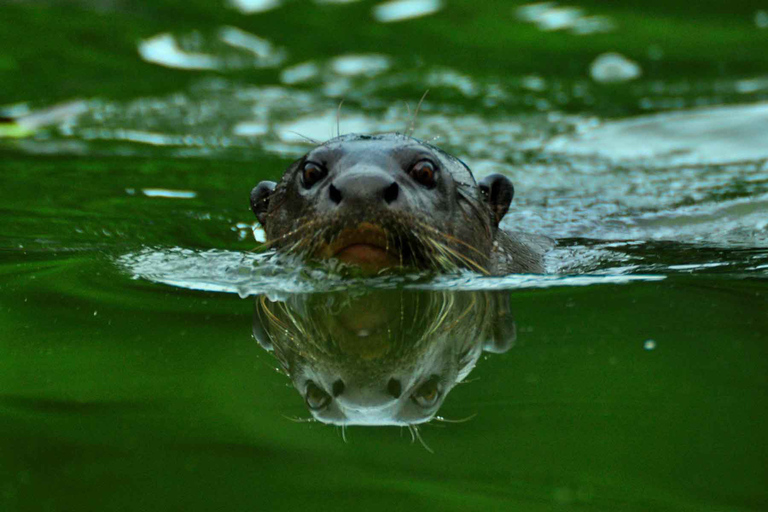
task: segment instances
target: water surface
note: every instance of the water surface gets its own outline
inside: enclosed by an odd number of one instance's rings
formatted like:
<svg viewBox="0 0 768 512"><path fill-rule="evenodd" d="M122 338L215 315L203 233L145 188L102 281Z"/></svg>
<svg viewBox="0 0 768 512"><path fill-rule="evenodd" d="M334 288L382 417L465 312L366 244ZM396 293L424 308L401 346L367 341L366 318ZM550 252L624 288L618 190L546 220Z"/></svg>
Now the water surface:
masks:
<svg viewBox="0 0 768 512"><path fill-rule="evenodd" d="M518 3L317 1L115 2L28 2L0 6L0 187L3 191L0 259L0 502L2 510L297 510L387 510L407 504L434 510L719 510L768 509L768 279L768 15L761 2L710 3L691 12L687 4ZM517 196L503 225L557 238L558 247L547 256L548 274L483 277L470 273L392 275L363 280L263 254L247 196L257 181L273 178L316 142L344 132L408 131L466 160L478 177L502 171L514 182ZM277 324L314 335L276 352ZM331 395L346 385L329 403L322 393L307 398L307 380L315 380ZM345 420L323 412L346 401ZM290 351L302 354L301 373L291 363Z"/></svg>

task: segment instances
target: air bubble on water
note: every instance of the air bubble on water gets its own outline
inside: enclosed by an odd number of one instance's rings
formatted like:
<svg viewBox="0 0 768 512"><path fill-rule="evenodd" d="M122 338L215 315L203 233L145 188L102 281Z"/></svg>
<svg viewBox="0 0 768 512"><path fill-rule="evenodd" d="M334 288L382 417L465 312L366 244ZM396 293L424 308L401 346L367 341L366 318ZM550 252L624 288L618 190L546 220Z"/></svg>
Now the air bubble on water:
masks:
<svg viewBox="0 0 768 512"><path fill-rule="evenodd" d="M609 52L600 55L594 60L590 66L590 74L593 80L602 83L616 83L630 81L635 79L641 76L642 70L639 64L618 53L613 52Z"/></svg>
<svg viewBox="0 0 768 512"><path fill-rule="evenodd" d="M530 75L522 78L521 83L522 87L529 90L539 92L545 90L547 85L545 80L541 77L536 75Z"/></svg>
<svg viewBox="0 0 768 512"><path fill-rule="evenodd" d="M239 11L244 14L251 14L263 12L277 8L282 4L281 0L229 0L228 4Z"/></svg>
<svg viewBox="0 0 768 512"><path fill-rule="evenodd" d="M442 9L442 4L441 0L393 0L374 6L372 13L375 20L382 23L387 23L401 21L421 17L435 13Z"/></svg>
<svg viewBox="0 0 768 512"><path fill-rule="evenodd" d="M761 29L765 29L768 28L768 11L759 10L755 14L754 20L756 26Z"/></svg>
<svg viewBox="0 0 768 512"><path fill-rule="evenodd" d="M649 340L644 341L643 347L645 350L650 351L655 349L656 347L656 342L653 340Z"/></svg>
<svg viewBox="0 0 768 512"><path fill-rule="evenodd" d="M251 53L258 58L264 59L271 58L280 61L285 59L285 52L279 50L269 41L256 35L231 26L226 26L219 29L219 37L221 41L228 45ZM276 57L278 53L283 57L278 58Z"/></svg>
<svg viewBox="0 0 768 512"><path fill-rule="evenodd" d="M333 72L339 75L346 76L373 76L389 69L391 65L390 60L387 56L378 54L360 55L351 54L337 57L331 61L330 66Z"/></svg>
<svg viewBox="0 0 768 512"><path fill-rule="evenodd" d="M167 67L182 69L217 69L222 66L220 60L214 56L197 52L188 52L183 50L179 44L178 40L171 34L167 33L162 33L140 42L138 49L140 55L145 61Z"/></svg>
<svg viewBox="0 0 768 512"><path fill-rule="evenodd" d="M314 78L320 73L320 68L315 62L305 62L283 69L280 74L280 82L291 85L293 84L305 82Z"/></svg>

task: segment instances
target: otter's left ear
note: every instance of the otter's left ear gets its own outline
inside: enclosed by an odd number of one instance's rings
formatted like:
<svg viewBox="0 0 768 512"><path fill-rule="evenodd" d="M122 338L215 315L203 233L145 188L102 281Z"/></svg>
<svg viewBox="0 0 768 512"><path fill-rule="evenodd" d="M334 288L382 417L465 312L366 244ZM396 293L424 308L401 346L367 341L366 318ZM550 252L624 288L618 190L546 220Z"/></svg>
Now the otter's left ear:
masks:
<svg viewBox="0 0 768 512"><path fill-rule="evenodd" d="M270 181L262 181L254 188L252 190L250 194L250 205L260 224L264 227L266 221L269 203L269 197L274 190L277 183Z"/></svg>
<svg viewBox="0 0 768 512"><path fill-rule="evenodd" d="M479 183L479 187L494 214L496 227L508 210L514 196L514 187L510 180L505 176L500 174L492 174L482 179Z"/></svg>

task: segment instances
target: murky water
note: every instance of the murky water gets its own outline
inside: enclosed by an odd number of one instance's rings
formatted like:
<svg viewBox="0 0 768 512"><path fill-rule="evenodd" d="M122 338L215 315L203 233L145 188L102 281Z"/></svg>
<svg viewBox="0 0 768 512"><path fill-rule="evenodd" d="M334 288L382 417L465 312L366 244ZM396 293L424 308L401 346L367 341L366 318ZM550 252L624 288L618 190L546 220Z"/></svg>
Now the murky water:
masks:
<svg viewBox="0 0 768 512"><path fill-rule="evenodd" d="M182 10L167 2L137 5L118 0L62 6L52 1L0 6L0 187L3 191L0 243L0 509L31 510L388 509L410 503L426 509L757 510L768 509L768 85L768 11L758 3L702 5L694 15L681 5L505 4L404 0L390 2L239 0L224 3L192 2ZM364 279L256 251L263 235L248 207L248 192L260 179L276 179L293 159L337 133L409 131L467 161L477 177L504 172L515 184L516 198L502 225L556 238L544 275L396 274Z"/></svg>

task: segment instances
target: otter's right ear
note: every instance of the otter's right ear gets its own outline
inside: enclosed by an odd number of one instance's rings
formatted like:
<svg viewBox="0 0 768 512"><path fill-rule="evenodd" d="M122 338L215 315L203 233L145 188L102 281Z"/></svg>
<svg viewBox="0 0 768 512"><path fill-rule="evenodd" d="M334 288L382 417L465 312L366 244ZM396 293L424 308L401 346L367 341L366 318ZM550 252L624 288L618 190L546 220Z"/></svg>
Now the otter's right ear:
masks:
<svg viewBox="0 0 768 512"><path fill-rule="evenodd" d="M251 208L260 223L264 228L266 221L270 196L276 187L276 183L271 181L263 181L253 188L250 194L250 202Z"/></svg>
<svg viewBox="0 0 768 512"><path fill-rule="evenodd" d="M492 210L497 227L501 220L507 212L514 196L514 187L510 180L505 176L500 174L492 174L482 179L479 183L479 187L482 193Z"/></svg>

